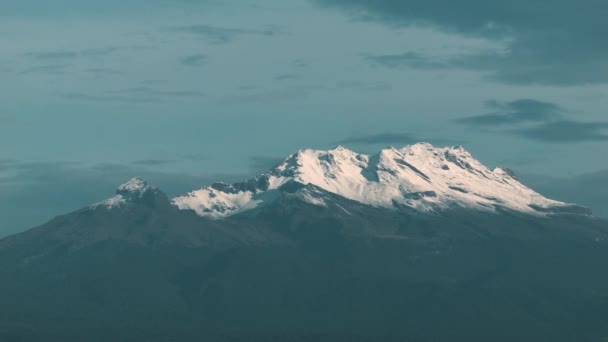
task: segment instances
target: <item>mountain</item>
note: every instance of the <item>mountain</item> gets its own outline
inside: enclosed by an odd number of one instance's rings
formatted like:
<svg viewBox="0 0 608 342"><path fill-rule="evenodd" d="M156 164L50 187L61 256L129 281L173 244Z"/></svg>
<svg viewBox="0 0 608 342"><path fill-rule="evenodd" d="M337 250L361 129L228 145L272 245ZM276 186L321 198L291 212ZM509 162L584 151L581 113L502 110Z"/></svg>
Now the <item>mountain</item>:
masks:
<svg viewBox="0 0 608 342"><path fill-rule="evenodd" d="M182 209L192 209L200 215L215 218L225 217L249 210L272 200L276 191L289 182L309 184L349 199L373 206L386 208L407 207L420 211L429 212L457 207L494 212L496 206L534 214L550 212L574 212L591 214L584 208L550 200L521 184L508 169L497 168L490 170L475 159L463 147L436 148L425 142L398 149L390 148L371 156L357 153L340 146L330 151L302 150L292 155L266 173L241 183L230 185L219 183L174 199L176 206ZM324 205L312 196L307 199L313 204Z"/></svg>
<svg viewBox="0 0 608 342"><path fill-rule="evenodd" d="M117 188L115 197L52 220L37 228L0 240L0 341L460 341L605 341L608 337L608 271L608 223L591 215L587 208L550 200L521 184L507 169L488 169L462 148L437 148L423 143L399 149L387 149L369 157L340 147L329 151L302 150L261 175L233 185L218 183L173 199L138 177Z"/></svg>

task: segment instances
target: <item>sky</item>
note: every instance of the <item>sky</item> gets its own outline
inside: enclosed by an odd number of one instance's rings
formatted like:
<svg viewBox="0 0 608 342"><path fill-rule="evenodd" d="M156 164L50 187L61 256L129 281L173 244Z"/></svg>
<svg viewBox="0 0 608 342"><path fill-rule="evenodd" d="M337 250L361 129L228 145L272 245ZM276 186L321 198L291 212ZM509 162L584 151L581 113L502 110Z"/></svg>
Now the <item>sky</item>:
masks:
<svg viewBox="0 0 608 342"><path fill-rule="evenodd" d="M143 176L172 196L217 181L234 181L262 171L286 155L303 148L327 149L341 144L359 152L372 153L384 147L426 141L438 145L462 145L487 166L506 166L540 185L569 183L570 192L558 195L567 200L580 179L595 179L595 191L608 192L608 44L607 1L523 0L502 1L460 0L305 0L7 0L0 8L0 218L0 236L41 224L49 218L109 197L117 185L133 176ZM595 194L593 205L606 197Z"/></svg>

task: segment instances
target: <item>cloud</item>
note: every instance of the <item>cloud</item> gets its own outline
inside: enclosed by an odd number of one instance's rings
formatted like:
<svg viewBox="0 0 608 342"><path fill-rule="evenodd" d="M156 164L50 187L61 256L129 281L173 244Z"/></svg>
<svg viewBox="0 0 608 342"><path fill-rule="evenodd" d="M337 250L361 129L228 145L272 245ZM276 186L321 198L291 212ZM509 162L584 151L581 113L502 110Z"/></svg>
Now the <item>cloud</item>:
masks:
<svg viewBox="0 0 608 342"><path fill-rule="evenodd" d="M337 143L344 144L361 144L365 145L386 144L408 144L416 142L416 139L412 136L406 133L380 133L376 134L360 135L356 135L343 139Z"/></svg>
<svg viewBox="0 0 608 342"><path fill-rule="evenodd" d="M122 48L116 47L105 47L101 48L94 48L79 50L60 50L38 51L24 53L22 57L38 62L48 64L35 65L27 68L19 72L18 75L33 74L65 74L67 68L69 68L74 60L82 58L93 58L105 56L113 53ZM91 68L83 70L86 72L101 75L119 74L121 72L107 68ZM130 47L131 49L137 47Z"/></svg>
<svg viewBox="0 0 608 342"><path fill-rule="evenodd" d="M30 58L38 60L63 60L68 59L83 58L98 57L108 55L120 49L116 47L104 47L102 48L93 48L81 50L61 50L43 51L29 52L24 54L24 56Z"/></svg>
<svg viewBox="0 0 608 342"><path fill-rule="evenodd" d="M242 91L252 91L260 88L258 87L260 86L250 85L243 85L238 87L238 89Z"/></svg>
<svg viewBox="0 0 608 342"><path fill-rule="evenodd" d="M571 1L567 0L521 0L506 1L465 0L461 1L443 0L314 0L324 6L344 9L354 17L383 22L392 27L419 25L436 28L443 31L462 35L479 37L504 43L506 47L505 54L481 53L444 60L431 59L412 53L376 56L375 61L384 66L408 66L422 68L462 68L486 71L490 77L500 82L522 84L576 85L608 82L608 44L604 43L608 32L608 21L604 19L608 9L608 2L592 0Z"/></svg>
<svg viewBox="0 0 608 342"><path fill-rule="evenodd" d="M389 83L380 81L376 82L349 81L341 81L336 83L335 88L339 90L348 89L364 91L388 91L392 89L392 85Z"/></svg>
<svg viewBox="0 0 608 342"><path fill-rule="evenodd" d="M581 122L577 121L561 120L562 121L551 122L532 127L521 128L510 130L511 133L530 139L550 143L567 143L578 142L601 141L608 141L608 122Z"/></svg>
<svg viewBox="0 0 608 342"><path fill-rule="evenodd" d="M309 66L308 62L302 59L296 59L291 62L291 65L296 68L305 68Z"/></svg>
<svg viewBox="0 0 608 342"><path fill-rule="evenodd" d="M492 100L485 103L493 112L480 115L472 116L457 120L458 123L474 126L491 126L508 125L532 122L548 122L560 119L565 110L556 104L532 99L519 99L509 102L500 102Z"/></svg>
<svg viewBox="0 0 608 342"><path fill-rule="evenodd" d="M331 89L321 85L297 85L287 87L285 86L268 90L260 88L259 86L242 86L238 89L242 90L241 94L227 96L221 100L221 103L227 104L260 103L277 102L293 100L300 100L317 92L323 90Z"/></svg>
<svg viewBox="0 0 608 342"><path fill-rule="evenodd" d="M455 120L455 122L473 127L494 127L503 128L499 132L511 134L532 140L549 143L599 142L608 140L608 122L584 122L566 118L567 111L558 104L530 99L518 99L511 102L487 101L486 105L493 111L485 114L471 116Z"/></svg>
<svg viewBox="0 0 608 342"><path fill-rule="evenodd" d="M171 82L167 81L169 80L161 79L147 79L149 80L145 80L139 81L139 84L147 86L154 86L165 85Z"/></svg>
<svg viewBox="0 0 608 342"><path fill-rule="evenodd" d="M205 94L199 91L185 90L159 90L149 87L143 87L136 87L117 90L108 91L109 94L127 94L140 97L155 97L159 96L164 97L201 97Z"/></svg>
<svg viewBox="0 0 608 342"><path fill-rule="evenodd" d="M196 162L208 160L209 157L207 155L199 153L186 153L188 154L184 154L180 155L180 158L191 161L198 161Z"/></svg>
<svg viewBox="0 0 608 342"><path fill-rule="evenodd" d="M276 80L280 81L289 80L297 79L298 77L298 75L294 74L283 74L276 76L275 79Z"/></svg>
<svg viewBox="0 0 608 342"><path fill-rule="evenodd" d="M78 92L71 92L63 94L63 98L70 100L82 101L93 102L109 102L132 103L157 103L162 101L158 98L154 98L146 97L145 98L139 97L135 97L115 95L100 95L90 94Z"/></svg>
<svg viewBox="0 0 608 342"><path fill-rule="evenodd" d="M143 87L138 87L107 91L100 94L91 94L79 92L71 92L63 94L66 99L83 101L102 102L144 103L157 103L172 99L201 98L205 96L203 92L188 90L159 90L151 87L141 86Z"/></svg>
<svg viewBox="0 0 608 342"><path fill-rule="evenodd" d="M135 165L148 166L160 166L172 164L176 162L176 160L166 159L146 159L142 160L137 160L131 163Z"/></svg>
<svg viewBox="0 0 608 342"><path fill-rule="evenodd" d="M221 102L230 104L241 103L278 102L283 101L301 100L307 97L321 92L326 93L333 91L344 91L351 90L355 91L372 92L387 91L392 89L392 85L386 82L344 81L339 81L333 84L295 84L291 83L278 86L271 89L265 88L260 85L243 85L238 87L240 94L227 96Z"/></svg>
<svg viewBox="0 0 608 342"><path fill-rule="evenodd" d="M67 64L49 64L45 65L42 65L30 67L23 70L18 73L19 75L36 74L51 74L55 75L60 74L65 74L67 68L71 65Z"/></svg>
<svg viewBox="0 0 608 342"><path fill-rule="evenodd" d="M385 133L354 135L346 138L337 142L338 144L347 145L389 145L400 146L422 142L428 142L439 145L452 145L460 143L452 139L438 138L423 138L417 137L408 133L399 133L387 132Z"/></svg>
<svg viewBox="0 0 608 342"><path fill-rule="evenodd" d="M123 73L117 70L109 68L89 68L84 70L84 72L88 73L102 76L113 75L122 75Z"/></svg>
<svg viewBox="0 0 608 342"><path fill-rule="evenodd" d="M434 61L427 57L415 52L406 52L399 54L387 54L383 55L367 54L362 54L362 57L371 64L391 68L395 68L408 67L418 69L444 69L454 67L449 61Z"/></svg>
<svg viewBox="0 0 608 342"><path fill-rule="evenodd" d="M229 43L242 36L247 35L268 36L272 36L278 33L278 30L272 28L260 30L254 29L230 28L220 27L205 25L192 25L188 26L175 27L172 31L176 32L187 33L203 37L215 44L222 44Z"/></svg>
<svg viewBox="0 0 608 342"><path fill-rule="evenodd" d="M180 63L185 66L196 67L198 67L206 64L208 60L208 56L203 54L199 54L195 55L192 55L183 57L180 59Z"/></svg>

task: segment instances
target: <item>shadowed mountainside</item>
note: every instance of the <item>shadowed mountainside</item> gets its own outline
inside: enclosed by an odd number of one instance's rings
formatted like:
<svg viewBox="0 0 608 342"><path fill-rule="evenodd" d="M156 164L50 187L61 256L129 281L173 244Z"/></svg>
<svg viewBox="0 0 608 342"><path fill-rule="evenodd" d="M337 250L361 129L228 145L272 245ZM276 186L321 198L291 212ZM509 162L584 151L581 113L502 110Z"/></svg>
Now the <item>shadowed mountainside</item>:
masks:
<svg viewBox="0 0 608 342"><path fill-rule="evenodd" d="M541 217L505 210L494 213L457 209L436 214L424 214L405 208L394 210L373 207L352 201L310 185L295 184L282 187L273 203L221 220L212 220L173 207L163 193L154 188L127 199L123 205L111 208L97 205L55 219L38 228L0 240L0 341L199 341L540 341L603 341L608 335L605 318L608 314L608 223L592 216L569 214ZM309 203L310 194L327 204L323 207Z"/></svg>

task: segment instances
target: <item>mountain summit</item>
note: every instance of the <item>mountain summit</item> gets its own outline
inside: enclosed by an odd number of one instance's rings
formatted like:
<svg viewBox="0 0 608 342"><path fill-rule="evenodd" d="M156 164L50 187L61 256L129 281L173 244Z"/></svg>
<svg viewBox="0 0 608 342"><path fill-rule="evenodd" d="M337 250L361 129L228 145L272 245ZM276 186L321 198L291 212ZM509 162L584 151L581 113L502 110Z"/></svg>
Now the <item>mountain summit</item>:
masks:
<svg viewBox="0 0 608 342"><path fill-rule="evenodd" d="M138 176L119 186L116 190L116 195L102 202L92 205L93 208L100 207L105 207L109 209L136 204L145 204L149 206L155 205L159 202L167 202L168 200L164 194L157 188L151 186L143 179Z"/></svg>
<svg viewBox="0 0 608 342"><path fill-rule="evenodd" d="M398 148L388 148L372 155L358 153L341 146L326 151L309 149L301 150L289 156L266 173L242 182L230 185L217 183L172 200L179 209L194 210L198 215L217 219L241 213L269 203L276 197L274 193L287 184L294 182L313 186L351 200L375 207L411 209L422 212L436 212L449 209L462 208L486 211L506 209L537 215L544 215L548 213L567 213L590 214L589 209L548 199L520 183L510 170L501 168L490 169L472 157L470 153L460 146L456 147L437 148L425 142ZM307 202L321 206L326 204L313 196L306 196Z"/></svg>

